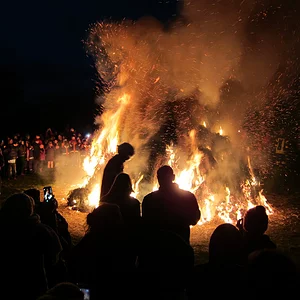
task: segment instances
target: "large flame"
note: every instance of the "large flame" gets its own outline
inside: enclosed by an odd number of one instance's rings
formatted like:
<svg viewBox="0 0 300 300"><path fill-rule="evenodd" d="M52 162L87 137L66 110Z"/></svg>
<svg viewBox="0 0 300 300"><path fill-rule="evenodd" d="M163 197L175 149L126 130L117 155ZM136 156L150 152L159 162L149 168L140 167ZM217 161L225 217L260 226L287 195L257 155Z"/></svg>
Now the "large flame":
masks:
<svg viewBox="0 0 300 300"><path fill-rule="evenodd" d="M189 132L188 143L189 147L185 148L185 152L190 154L184 157L184 164L180 163L181 157L179 149L172 144L167 146L166 151L166 163L172 167L175 173L175 181L181 189L187 190L193 192L197 197L202 216L199 225L212 220L217 217L228 223L233 223L242 217L244 212L258 204L265 206L268 214L272 214L273 210L267 202L259 183L254 174L249 155L247 160L250 176L241 185L242 194L238 196L233 195L229 187L225 185L216 193L212 192L206 181L206 173L201 172L201 164L203 163L204 155L197 146L196 133L194 129ZM119 142L121 122L120 121L125 108L129 103L131 98L128 94L124 94L118 99L119 107L114 111L109 111L103 114L103 128L97 132L93 140L89 156L84 160L83 167L86 173L85 179L81 186L92 184L88 198L89 206L93 207L97 207L99 202L100 188L99 182L94 183L92 180L97 170L103 169L107 161L116 153ZM140 174L137 178L132 178L133 184L133 191L131 195L137 198L141 195L140 184L144 177L144 174ZM152 185L152 190L158 190L158 184L155 179ZM257 190L257 194L253 194L253 190ZM219 135L222 128L220 127ZM198 191L201 190L201 195Z"/></svg>
<svg viewBox="0 0 300 300"><path fill-rule="evenodd" d="M89 202L91 206L97 205L99 196L99 183L102 171L106 163L116 152L118 143L129 142L134 146L136 153L131 162L126 162L125 166L133 182L133 195L141 201L144 194L158 188L158 183L153 178L157 168L163 164L171 165L175 173L175 181L181 188L195 193L202 213L200 224L211 220L216 217L232 223L241 217L247 209L258 204L264 205L270 214L272 210L263 194L259 181L252 169L250 157L245 161L243 146L248 146L248 141L242 142L237 132L242 127L247 109L251 108L247 96L238 92L242 101L236 101L232 82L240 83L239 73L244 74L247 70L253 78L253 68L241 68L241 59L246 61L240 48L244 43L240 36L253 11L250 4L237 7L234 3L226 5L226 10L236 12L221 16L217 9L225 7L222 1L213 6L202 1L192 0L184 3L183 16L185 21L180 20L167 29L155 20L147 18L134 22L127 20L120 22L100 22L92 26L87 44L89 54L93 55L98 73L106 93L104 106L106 110L95 121L102 126L94 135L90 155L85 159L83 168L86 174L82 187L88 186L90 193ZM242 157L243 163L247 163L251 174L241 175L239 168L239 161ZM227 150L227 137L231 137L230 144L238 144L234 151ZM103 93L98 100L103 104ZM255 65L263 60L255 59ZM216 11L221 18L215 19ZM212 160L208 153L213 153ZM227 162L229 156L234 158ZM216 144L211 139L216 138ZM241 76L246 79L250 76ZM258 165L255 159L254 166Z"/></svg>
<svg viewBox="0 0 300 300"><path fill-rule="evenodd" d="M114 112L109 111L103 114L103 128L94 139L91 146L90 155L86 157L83 164L83 168L87 175L86 181L82 184L83 186L87 184L89 179L93 176L97 168L104 165L108 157L117 152L117 147L119 140L119 136L118 129L120 125L120 119L124 110L126 105L130 102L130 97L128 94L124 94L123 96L118 99L119 106L117 110Z"/></svg>

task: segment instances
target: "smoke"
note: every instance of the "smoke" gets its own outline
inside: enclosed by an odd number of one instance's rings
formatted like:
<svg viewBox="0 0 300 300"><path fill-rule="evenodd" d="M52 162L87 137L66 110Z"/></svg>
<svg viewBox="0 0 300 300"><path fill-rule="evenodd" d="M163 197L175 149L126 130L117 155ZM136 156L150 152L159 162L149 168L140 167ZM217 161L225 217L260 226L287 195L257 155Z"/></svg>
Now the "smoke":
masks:
<svg viewBox="0 0 300 300"><path fill-rule="evenodd" d="M55 159L55 182L60 186L72 186L77 187L78 184L82 184L82 182L86 175L84 171L81 167L83 163L83 160L81 156L80 157L80 152L76 152L76 153L68 155L64 155L62 154L58 155Z"/></svg>
<svg viewBox="0 0 300 300"><path fill-rule="evenodd" d="M135 164L139 165L147 160L149 154L144 147L151 141L156 140L161 130L171 117L176 119L176 130L186 132L192 127L199 124L206 119L212 131L216 132L220 125L236 144L241 144L240 130L243 125L247 111L255 104L261 104L266 101L265 97L260 97L274 77L281 62L287 58L299 28L295 21L298 6L292 1L285 1L284 6L280 1L228 0L213 1L208 0L196 1L197 0L185 1L179 18L167 27L152 17L145 17L135 22L125 20L121 22L101 22L92 26L87 44L89 53L94 56L99 76L105 83L107 93L96 100L105 106L105 112L114 111L119 105L118 98L125 93L129 94L131 99L122 115L120 123L120 141L129 141L137 148L137 152L142 156L142 160L135 160ZM100 127L104 125L102 116L95 118ZM192 113L187 118L185 114L188 107ZM170 118L170 106L175 107ZM205 107L206 111L201 113L201 107Z"/></svg>

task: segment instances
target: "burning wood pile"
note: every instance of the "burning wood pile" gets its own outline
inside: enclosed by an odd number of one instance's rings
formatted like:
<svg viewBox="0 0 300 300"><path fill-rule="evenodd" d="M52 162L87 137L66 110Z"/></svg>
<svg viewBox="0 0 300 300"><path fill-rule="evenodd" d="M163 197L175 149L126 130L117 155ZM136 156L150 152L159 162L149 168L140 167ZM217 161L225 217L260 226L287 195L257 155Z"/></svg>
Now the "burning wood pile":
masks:
<svg viewBox="0 0 300 300"><path fill-rule="evenodd" d="M91 208L89 205L88 198L90 191L86 188L77 188L73 190L72 190L68 193L67 200L67 204L75 210L78 210L84 212L88 212Z"/></svg>
<svg viewBox="0 0 300 300"><path fill-rule="evenodd" d="M136 177L131 163L137 160L136 164L140 166L139 151L128 164L126 172L130 174L133 180L134 196L141 200L145 194L158 188L155 176L157 168L163 164L168 164L174 169L176 177L175 182L181 187L196 194L202 214L200 224L211 220L216 217L220 218L226 222L233 223L243 215L244 211L258 204L264 205L267 209L268 213L272 213L272 209L263 195L260 183L252 168L249 155L246 161L240 160L234 152L233 154L229 138L218 133L210 133L211 145L199 144L197 135L202 134L191 129L183 147L171 145L167 145L164 152L160 153L155 149L156 155L153 159L155 163L147 162L154 167L146 175L146 171L138 173ZM86 212L98 206L100 194L100 185L102 172L107 161L116 153L116 149L119 142L118 138L119 134L118 125L109 129L105 128L95 134L92 145L90 156L85 159L83 166L87 176L81 186L71 191L68 196L68 205L78 210ZM129 95L124 95L124 99L130 100ZM212 145L218 144L217 149ZM128 103L121 100L120 103ZM120 106L119 111L123 111Z"/></svg>
<svg viewBox="0 0 300 300"><path fill-rule="evenodd" d="M133 182L134 196L142 201L144 195L158 188L155 173L162 164L169 164L174 170L179 187L195 193L202 213L201 223L210 221L217 217L227 222L233 223L242 216L244 211L258 204L264 205L270 215L272 210L262 192L262 188L251 164L251 153L243 137L243 117L246 105L241 101L226 102L229 96L221 97L220 92L229 90L227 82L232 79L230 71L236 64L236 55L231 59L233 51L228 43L228 49L223 49L224 41L216 42L216 46L206 48L204 40L194 34L193 24L186 28L188 34L177 35L176 28L170 33L163 32L156 25L151 32L149 23L115 23L98 23L91 30L87 45L89 53L93 55L105 96L99 97L99 104L104 106L103 113L95 119L100 129L94 133L90 154L84 161L83 168L86 176L74 191L69 192L68 202L81 210L91 209L98 206L102 172L108 160L115 154L120 143L128 142L134 146L136 155L126 163L124 172L129 174Z"/></svg>

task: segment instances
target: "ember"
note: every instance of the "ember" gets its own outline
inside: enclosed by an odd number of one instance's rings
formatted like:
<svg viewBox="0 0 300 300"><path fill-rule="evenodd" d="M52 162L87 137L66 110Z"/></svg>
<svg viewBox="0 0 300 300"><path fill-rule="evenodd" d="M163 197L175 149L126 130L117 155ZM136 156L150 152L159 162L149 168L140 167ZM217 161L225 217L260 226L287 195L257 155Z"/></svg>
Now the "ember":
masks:
<svg viewBox="0 0 300 300"><path fill-rule="evenodd" d="M94 133L90 154L84 161L83 166L86 176L78 186L80 189L89 190L90 194L83 197L89 207L97 207L99 200L101 176L106 163L116 152L118 143L129 142L134 146L136 154L131 161L126 162L124 171L130 175L134 184L134 196L142 201L144 195L158 188L155 173L162 164L169 164L174 170L179 187L195 193L202 213L200 224L219 218L227 222L233 223L242 216L244 211L258 204L264 205L270 215L272 210L264 196L257 171L252 167L251 152L244 137L243 123L246 106L242 102L228 107L220 94L223 86L228 87L233 78L231 72L238 64L238 56L234 54L234 43L231 38L225 44L223 35L216 38L214 47L207 47L207 40L200 35L195 37L195 32L202 32L195 21L185 28L175 26L167 33L155 21L143 20L139 22L99 23L92 27L87 45L89 52L94 57L101 82L105 85L105 97L99 97L99 103L105 107L103 113L95 119L100 129ZM183 31L187 33L179 35Z"/></svg>
<svg viewBox="0 0 300 300"><path fill-rule="evenodd" d="M232 164L232 154L226 153L227 149L221 153L216 161L216 154L208 147L199 147L200 142L197 139L196 130L191 130L184 144L184 148L180 145L175 146L172 144L166 146L165 155L156 163L157 167L162 164L168 164L174 169L176 177L175 182L178 183L179 187L193 192L197 197L202 214L199 225L211 220L216 216L226 222L233 223L241 217L246 210L259 204L263 205L267 208L267 212L271 214L272 210L262 192L259 180L254 176L249 155L245 166L242 166L243 162L236 164ZM104 122L104 126L102 130L96 133L92 145L90 156L85 159L83 166L87 176L80 188L78 188L70 192L68 198L68 204L77 208L82 211L87 211L98 206L100 190L101 173L108 159L116 153L116 147L120 142L119 137L122 131L120 122L121 118L121 114L124 110L125 105L129 104L130 99L129 95L125 95L117 102L121 104L115 112L106 112L103 117ZM154 175L157 168L153 170L152 176L146 176L152 179L148 182L143 181L145 175L141 173L136 177L129 167L127 173L131 173L133 179L134 191L134 196L141 199L150 189L154 190L158 188ZM231 165L235 172L236 166L245 168L234 174L234 182L226 175L227 171L221 171ZM220 132L210 134L216 138L220 138Z"/></svg>

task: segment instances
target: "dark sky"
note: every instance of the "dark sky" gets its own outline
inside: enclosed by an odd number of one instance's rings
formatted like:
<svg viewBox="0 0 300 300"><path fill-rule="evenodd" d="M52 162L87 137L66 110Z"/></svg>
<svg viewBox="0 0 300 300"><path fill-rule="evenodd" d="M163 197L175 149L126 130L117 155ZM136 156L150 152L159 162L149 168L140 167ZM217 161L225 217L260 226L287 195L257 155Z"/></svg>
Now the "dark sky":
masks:
<svg viewBox="0 0 300 300"><path fill-rule="evenodd" d="M145 15L153 15L162 20L166 20L176 12L176 1L146 0L111 0L107 1L97 0L51 0L39 1L35 0L27 1L19 0L15 1L5 1L1 6L0 24L1 42L0 47L1 103L0 116L1 136L11 132L42 131L49 126L60 128L66 124L82 128L92 125L95 111L94 99L95 95L95 72L92 60L86 57L82 40L86 38L88 26L92 23L106 18L119 19L125 18L136 19Z"/></svg>
<svg viewBox="0 0 300 300"><path fill-rule="evenodd" d="M86 56L83 42L87 37L87 31L90 24L109 18L117 20L124 18L137 19L146 15L154 16L164 22L171 19L180 14L180 8L183 0L46 0L42 1L34 0L29 1L18 0L3 2L1 6L0 19L0 89L1 93L0 120L0 137L17 132L42 132L48 127L53 127L60 130L67 124L82 130L90 130L89 126L93 125L95 110L95 88L96 72L94 68L92 59ZM293 0L248 0L256 4L245 32L249 49L256 49L259 45L259 35L252 32L265 32L264 37L268 38L268 34L278 31L277 37L282 33L282 44L298 41L299 50L299 20L300 2ZM214 5L213 1L207 0L197 0L207 5ZM236 0L237 5L248 4L247 0ZM264 17L264 11L268 11L268 18ZM287 60L289 54L284 56L282 60ZM252 17L260 22L251 22ZM280 13L272 14L272 10ZM227 2L224 0L225 7Z"/></svg>

